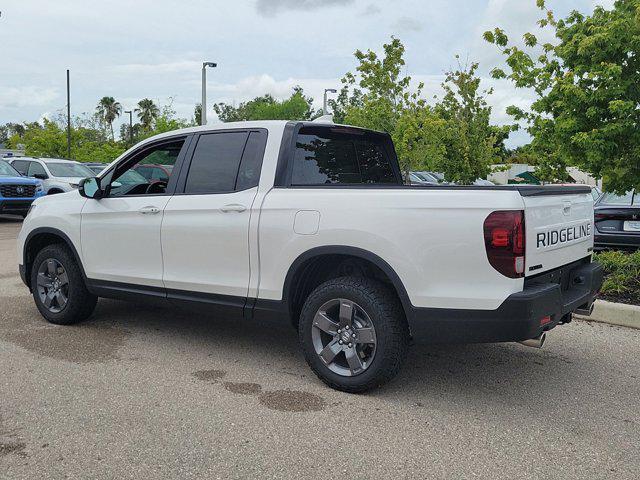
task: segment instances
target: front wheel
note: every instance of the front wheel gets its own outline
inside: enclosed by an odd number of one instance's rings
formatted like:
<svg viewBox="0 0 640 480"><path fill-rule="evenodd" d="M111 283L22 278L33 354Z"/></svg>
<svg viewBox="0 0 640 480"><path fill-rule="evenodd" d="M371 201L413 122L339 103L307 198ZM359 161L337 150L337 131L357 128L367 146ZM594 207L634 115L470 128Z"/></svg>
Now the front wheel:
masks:
<svg viewBox="0 0 640 480"><path fill-rule="evenodd" d="M365 277L344 277L330 280L317 287L306 300L300 316L299 337L305 357L309 365L319 378L332 388L353 393L363 392L382 385L397 375L407 354L409 341L409 332L402 308L396 295L383 283Z"/></svg>
<svg viewBox="0 0 640 480"><path fill-rule="evenodd" d="M37 254L31 269L31 286L35 303L42 316L51 323L65 325L76 323L89 317L94 311L97 301L97 297L91 294L87 289L79 266L69 249L60 243L46 247Z"/></svg>

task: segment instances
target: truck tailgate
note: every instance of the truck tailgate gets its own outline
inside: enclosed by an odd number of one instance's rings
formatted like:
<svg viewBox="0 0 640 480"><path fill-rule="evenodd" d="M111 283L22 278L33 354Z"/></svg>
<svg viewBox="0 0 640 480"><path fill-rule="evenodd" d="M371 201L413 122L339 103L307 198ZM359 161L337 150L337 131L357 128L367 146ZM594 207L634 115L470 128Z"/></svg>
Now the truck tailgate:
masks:
<svg viewBox="0 0 640 480"><path fill-rule="evenodd" d="M523 196L525 208L526 250L525 275L530 276L573 262L591 254L593 247L594 213L592 196L587 193Z"/></svg>

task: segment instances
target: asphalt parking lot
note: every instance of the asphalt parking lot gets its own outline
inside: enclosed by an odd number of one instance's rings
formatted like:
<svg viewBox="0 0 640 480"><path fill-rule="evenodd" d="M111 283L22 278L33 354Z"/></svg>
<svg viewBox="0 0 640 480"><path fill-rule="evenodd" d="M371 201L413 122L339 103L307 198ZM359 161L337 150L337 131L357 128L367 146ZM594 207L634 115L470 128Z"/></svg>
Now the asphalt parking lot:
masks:
<svg viewBox="0 0 640 480"><path fill-rule="evenodd" d="M312 375L297 347L296 336L290 327L229 322L222 318L204 318L188 312L102 300L90 321L73 327L48 325L39 315L17 273L15 241L21 222L0 217L0 478L421 478L640 478L640 331L576 321L551 332L542 351L515 344L413 347L405 369L393 383L368 395L350 395L330 390Z"/></svg>

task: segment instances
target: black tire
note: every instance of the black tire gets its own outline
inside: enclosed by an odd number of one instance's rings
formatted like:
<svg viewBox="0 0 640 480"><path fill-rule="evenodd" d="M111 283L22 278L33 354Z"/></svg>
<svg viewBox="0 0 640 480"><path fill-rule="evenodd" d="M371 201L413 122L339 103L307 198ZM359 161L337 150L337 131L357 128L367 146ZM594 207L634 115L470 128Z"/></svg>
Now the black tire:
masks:
<svg viewBox="0 0 640 480"><path fill-rule="evenodd" d="M35 257L31 270L31 285L35 303L42 316L51 323L62 325L70 325L87 319L94 311L97 301L97 296L93 295L87 290L80 267L68 247L62 244L53 244L42 249ZM58 312L51 311L43 302L39 294L37 280L39 267L49 259L53 259L63 267L68 278L67 299L66 305Z"/></svg>
<svg viewBox="0 0 640 480"><path fill-rule="evenodd" d="M47 192L47 195L52 195L56 194L63 193L63 191L58 189L52 189Z"/></svg>
<svg viewBox="0 0 640 480"><path fill-rule="evenodd" d="M361 393L378 387L394 378L400 370L408 352L410 334L403 310L396 293L382 283L366 277L342 277L327 281L316 288L307 298L302 309L299 326L299 338L306 361L317 376L329 386L335 389L351 393ZM312 337L313 322L317 311L327 302L341 298L356 302L366 313L373 324L377 341L375 355L366 370L354 376L344 376L332 371L320 357L315 348Z"/></svg>

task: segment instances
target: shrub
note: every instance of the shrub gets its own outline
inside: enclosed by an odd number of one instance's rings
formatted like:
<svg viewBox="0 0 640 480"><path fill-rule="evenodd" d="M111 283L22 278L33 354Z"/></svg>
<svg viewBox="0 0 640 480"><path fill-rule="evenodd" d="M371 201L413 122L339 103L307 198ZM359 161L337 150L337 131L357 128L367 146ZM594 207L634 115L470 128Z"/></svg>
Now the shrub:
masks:
<svg viewBox="0 0 640 480"><path fill-rule="evenodd" d="M595 254L595 260L603 265L605 272L605 278L601 292L606 297L612 297L628 303L639 303L640 299L640 251L630 253L619 251L606 251Z"/></svg>

